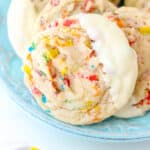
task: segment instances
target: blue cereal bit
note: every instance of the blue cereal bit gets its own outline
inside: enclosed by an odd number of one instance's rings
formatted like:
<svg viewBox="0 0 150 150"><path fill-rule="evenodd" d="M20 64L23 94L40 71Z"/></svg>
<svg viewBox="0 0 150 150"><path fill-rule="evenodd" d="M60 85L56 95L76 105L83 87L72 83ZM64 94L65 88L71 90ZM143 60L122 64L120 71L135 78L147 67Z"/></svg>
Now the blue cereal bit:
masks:
<svg viewBox="0 0 150 150"><path fill-rule="evenodd" d="M35 50L36 48L36 46L34 42L33 41L31 45L28 49L28 51L31 52Z"/></svg>
<svg viewBox="0 0 150 150"><path fill-rule="evenodd" d="M43 103L47 103L47 99L45 95L42 95L42 101Z"/></svg>
<svg viewBox="0 0 150 150"><path fill-rule="evenodd" d="M91 68L94 69L96 67L93 65L91 65Z"/></svg>
<svg viewBox="0 0 150 150"><path fill-rule="evenodd" d="M50 109L46 109L45 112L49 114L51 113Z"/></svg>
<svg viewBox="0 0 150 150"><path fill-rule="evenodd" d="M65 87L62 83L61 88L64 92L65 88Z"/></svg>

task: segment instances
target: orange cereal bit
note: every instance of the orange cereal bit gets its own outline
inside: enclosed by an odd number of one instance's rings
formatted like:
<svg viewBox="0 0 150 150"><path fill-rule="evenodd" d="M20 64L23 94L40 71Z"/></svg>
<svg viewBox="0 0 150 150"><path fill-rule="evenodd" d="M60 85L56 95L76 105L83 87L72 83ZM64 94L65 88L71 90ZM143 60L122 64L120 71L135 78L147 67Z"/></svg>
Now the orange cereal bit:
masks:
<svg viewBox="0 0 150 150"><path fill-rule="evenodd" d="M62 18L67 18L65 17L69 16L69 10L68 12L65 8L64 10L62 10L61 14Z"/></svg>
<svg viewBox="0 0 150 150"><path fill-rule="evenodd" d="M32 62L32 57L30 53L28 55L27 53L26 59L30 62Z"/></svg>
<svg viewBox="0 0 150 150"><path fill-rule="evenodd" d="M93 49L89 55L90 59L92 57L94 57L96 56L96 53Z"/></svg>
<svg viewBox="0 0 150 150"><path fill-rule="evenodd" d="M73 46L73 40L69 38L68 39L64 39L57 36L54 38L54 40L56 44L57 45L61 47L69 47Z"/></svg>
<svg viewBox="0 0 150 150"><path fill-rule="evenodd" d="M84 43L87 47L91 49L92 47L91 40L87 38L86 38L84 42Z"/></svg>
<svg viewBox="0 0 150 150"><path fill-rule="evenodd" d="M96 9L95 0L84 0L84 3L82 7L81 6L81 10L83 10L85 12L92 12Z"/></svg>
<svg viewBox="0 0 150 150"><path fill-rule="evenodd" d="M57 93L59 93L61 91L58 86L57 83L58 82L53 81L51 82L52 86L56 92Z"/></svg>
<svg viewBox="0 0 150 150"><path fill-rule="evenodd" d="M88 56L87 55L85 59L87 62L90 58L95 57L96 57L96 53L93 49Z"/></svg>
<svg viewBox="0 0 150 150"><path fill-rule="evenodd" d="M56 75L55 70L52 65L52 61L49 61L47 64L47 66L49 74L50 80L49 78L50 81L55 78L56 78Z"/></svg>
<svg viewBox="0 0 150 150"><path fill-rule="evenodd" d="M124 24L122 20L118 18L114 18L116 19L114 20L120 28L123 28L124 26Z"/></svg>
<svg viewBox="0 0 150 150"><path fill-rule="evenodd" d="M140 33L145 35L150 34L150 26L144 26L139 28Z"/></svg>
<svg viewBox="0 0 150 150"><path fill-rule="evenodd" d="M51 6L55 7L59 5L60 4L60 0L50 0L50 2Z"/></svg>

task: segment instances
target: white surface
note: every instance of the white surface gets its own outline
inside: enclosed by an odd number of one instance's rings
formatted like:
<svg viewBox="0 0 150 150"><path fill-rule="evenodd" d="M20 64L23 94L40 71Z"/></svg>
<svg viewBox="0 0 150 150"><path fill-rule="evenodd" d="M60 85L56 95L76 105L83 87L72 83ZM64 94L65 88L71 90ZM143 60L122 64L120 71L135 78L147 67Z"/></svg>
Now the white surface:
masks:
<svg viewBox="0 0 150 150"><path fill-rule="evenodd" d="M3 147L5 146L9 147L10 146L14 147L16 144L23 145L33 145L37 146L41 148L41 150L121 150L134 150L132 149L141 150L149 150L150 144L150 142L128 143L107 143L107 144L95 142L87 141L86 139L75 136L70 135L58 130L58 129L53 128L49 128L47 125L32 117L26 113L13 102L12 101L9 97L9 93L6 93L4 89L3 90L3 85L0 80L0 94L1 92L0 101L0 150L10 150Z"/></svg>

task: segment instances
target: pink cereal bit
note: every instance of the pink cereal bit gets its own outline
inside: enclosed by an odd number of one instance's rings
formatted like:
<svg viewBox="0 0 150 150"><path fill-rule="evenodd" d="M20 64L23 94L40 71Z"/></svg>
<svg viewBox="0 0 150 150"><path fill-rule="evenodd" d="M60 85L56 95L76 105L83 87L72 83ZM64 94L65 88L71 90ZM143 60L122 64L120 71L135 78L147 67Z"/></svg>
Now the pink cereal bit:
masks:
<svg viewBox="0 0 150 150"><path fill-rule="evenodd" d="M66 19L63 24L65 26L70 27L71 25L76 23L76 20L68 19Z"/></svg>
<svg viewBox="0 0 150 150"><path fill-rule="evenodd" d="M41 95L42 94L39 89L38 89L34 86L31 87L31 92L36 95Z"/></svg>
<svg viewBox="0 0 150 150"><path fill-rule="evenodd" d="M50 2L51 6L55 7L59 5L60 4L60 0L50 0Z"/></svg>

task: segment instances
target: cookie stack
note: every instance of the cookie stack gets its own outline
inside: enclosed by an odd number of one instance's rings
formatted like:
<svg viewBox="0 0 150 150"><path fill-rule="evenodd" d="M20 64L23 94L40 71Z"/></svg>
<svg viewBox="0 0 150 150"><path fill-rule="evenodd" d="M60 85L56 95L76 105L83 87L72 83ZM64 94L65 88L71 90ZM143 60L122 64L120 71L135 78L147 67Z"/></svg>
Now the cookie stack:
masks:
<svg viewBox="0 0 150 150"><path fill-rule="evenodd" d="M135 1L131 3L127 0L124 3L125 6L116 7L123 3L119 1L95 0L46 0L42 1L38 0L13 0L8 15L8 30L10 39L17 53L23 61L24 82L41 108L47 113L61 121L76 125L83 125L96 123L100 122L109 117L114 116L125 118L145 115L143 114L150 109L150 23L149 7L150 1L142 0ZM19 2L19 7L17 7Z"/></svg>

